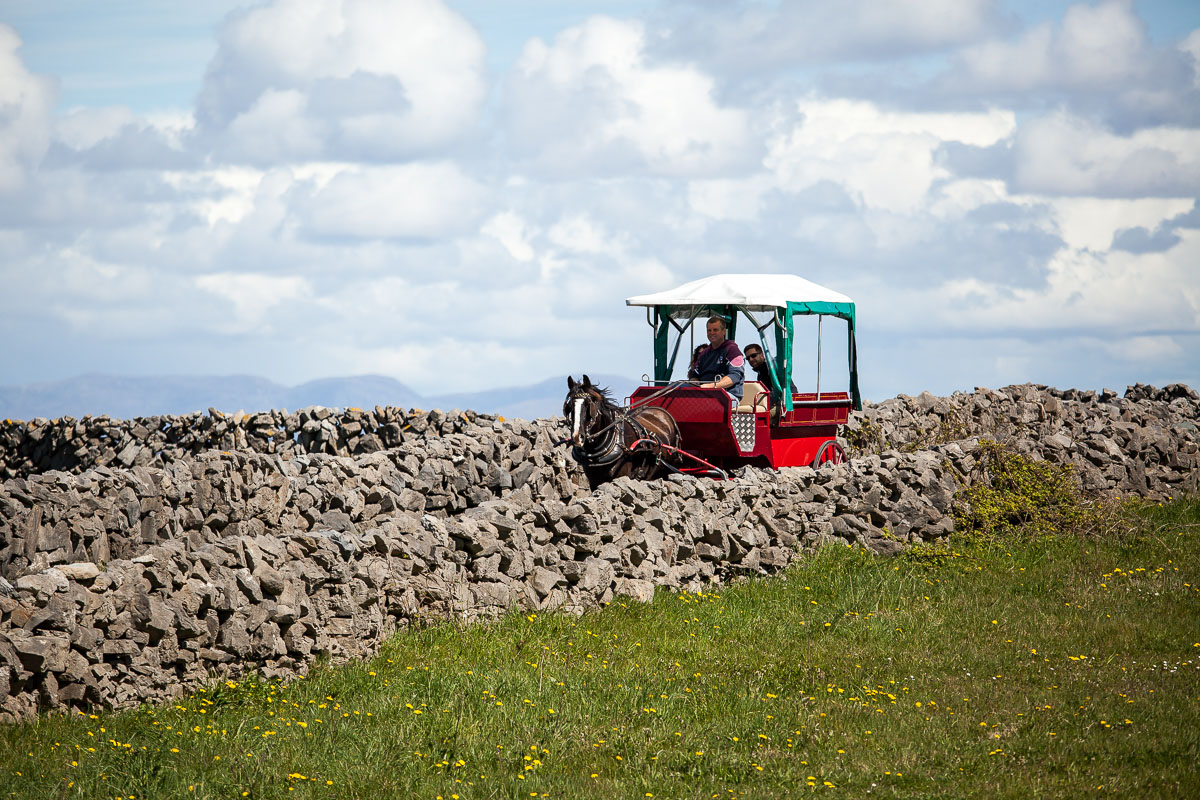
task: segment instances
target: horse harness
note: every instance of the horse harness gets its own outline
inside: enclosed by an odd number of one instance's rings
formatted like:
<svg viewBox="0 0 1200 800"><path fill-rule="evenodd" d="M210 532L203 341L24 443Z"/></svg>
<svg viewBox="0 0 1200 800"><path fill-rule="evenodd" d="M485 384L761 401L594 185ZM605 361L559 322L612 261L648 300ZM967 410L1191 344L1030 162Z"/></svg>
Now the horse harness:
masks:
<svg viewBox="0 0 1200 800"><path fill-rule="evenodd" d="M622 458L633 454L635 450L631 445L646 440L657 441L651 431L636 419L637 409L630 413L617 411L612 422L599 432L605 435L603 443L598 443L598 449L593 451L585 447L573 447L573 453L577 460L593 467L602 467L610 465ZM634 435L631 443L626 440L626 429L631 429Z"/></svg>

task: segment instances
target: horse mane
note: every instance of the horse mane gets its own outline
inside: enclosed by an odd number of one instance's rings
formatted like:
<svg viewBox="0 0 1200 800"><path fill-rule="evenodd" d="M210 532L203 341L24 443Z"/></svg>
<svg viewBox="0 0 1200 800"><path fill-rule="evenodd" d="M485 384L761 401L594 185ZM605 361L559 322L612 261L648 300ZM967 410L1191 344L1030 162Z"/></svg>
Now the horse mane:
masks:
<svg viewBox="0 0 1200 800"><path fill-rule="evenodd" d="M613 397L609 389L604 387L593 385L593 387L600 396L602 405L607 411L620 414L622 407Z"/></svg>
<svg viewBox="0 0 1200 800"><path fill-rule="evenodd" d="M582 391L587 394L592 394L598 398L603 409L610 412L620 412L622 407L613 397L611 390L606 387L602 387L596 384L589 384L586 388L581 384L576 384L564 404L564 411L571 398L580 396L578 393Z"/></svg>
<svg viewBox="0 0 1200 800"><path fill-rule="evenodd" d="M586 389L593 391L600 396L605 405L610 405L615 407L619 407L612 395L610 388L600 386L595 384L590 384ZM582 384L577 384L576 390L583 389Z"/></svg>
<svg viewBox="0 0 1200 800"><path fill-rule="evenodd" d="M606 404L617 405L611 394L610 389L593 384L592 388L594 388L604 401Z"/></svg>

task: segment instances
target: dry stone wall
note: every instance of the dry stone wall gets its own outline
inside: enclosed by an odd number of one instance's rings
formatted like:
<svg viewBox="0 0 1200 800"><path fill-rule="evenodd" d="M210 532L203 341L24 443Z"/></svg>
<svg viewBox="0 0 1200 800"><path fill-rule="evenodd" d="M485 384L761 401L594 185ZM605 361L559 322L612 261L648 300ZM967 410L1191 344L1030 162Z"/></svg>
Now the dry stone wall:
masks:
<svg viewBox="0 0 1200 800"><path fill-rule="evenodd" d="M472 412L434 410L429 412L377 406L373 411L313 407L290 413L278 410L249 414L241 412L227 415L215 409L186 415L171 415L122 420L105 416L0 422L0 480L53 470L79 473L95 467L125 468L167 464L213 450L277 454L285 458L306 453L356 455L377 452L404 442L463 431L477 424L488 425L497 418Z"/></svg>
<svg viewBox="0 0 1200 800"><path fill-rule="evenodd" d="M1194 488L1200 438L1200 393L1178 383L1159 389L1139 384L1129 388L1123 397L1112 391L1059 390L1028 383L996 390L982 389L940 398L925 392L915 398L905 395L865 407L863 414L852 416L846 435L861 452L915 451L980 436L1003 442L1025 456L1074 466L1087 493L1113 493L1161 499Z"/></svg>
<svg viewBox="0 0 1200 800"><path fill-rule="evenodd" d="M205 415L213 429L191 441L182 433L170 449L129 422L90 427L70 420L38 422L53 442L77 441L75 471L38 470L28 440L6 439L5 462L14 473L0 487L0 716L13 719L46 708L132 705L172 697L212 678L257 670L278 678L301 672L319 655L338 660L367 656L394 630L432 618L492 616L510 608L584 610L622 594L648 600L656 586L696 588L737 575L773 573L813 548L832 543L854 544L884 554L950 534L953 493L974 474L980 434L1005 439L1035 456L1078 464L1092 488L1155 496L1177 493L1196 477L1200 398L1185 388L1130 390L1125 398L1079 395L1027 386L941 398L899 398L869 407L847 433L863 445L849 464L821 469L742 470L726 483L680 476L653 482L617 481L592 492L565 450L553 444L565 434L560 420L507 421L470 414L360 412L296 414L300 426L337 419L325 444L342 454L379 435L380 419L406 420L393 443L347 455L314 452L267 437L245 437L245 446L224 447L251 420ZM93 447L99 428L122 431L116 442L156 451L146 464L114 465L115 444ZM346 420L366 422L345 436ZM219 450L192 443L220 441Z"/></svg>

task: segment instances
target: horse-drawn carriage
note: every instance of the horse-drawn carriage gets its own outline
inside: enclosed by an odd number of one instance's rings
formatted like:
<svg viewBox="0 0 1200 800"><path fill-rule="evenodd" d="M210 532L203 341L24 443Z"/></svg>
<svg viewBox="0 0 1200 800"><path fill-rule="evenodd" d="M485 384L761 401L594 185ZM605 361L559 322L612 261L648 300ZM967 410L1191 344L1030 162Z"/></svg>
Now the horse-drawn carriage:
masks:
<svg viewBox="0 0 1200 800"><path fill-rule="evenodd" d="M612 473L622 453L633 467L624 473L642 477L660 465L675 471L723 475L727 469L749 464L772 468L840 463L847 456L836 439L839 426L845 424L852 409L861 410L855 338L855 305L848 297L794 275L722 274L688 283L675 289L626 299L627 305L644 307L654 335L654 376L632 393L624 410L607 399L608 413L599 407L589 412L581 403L581 386L571 379L564 411L571 423L577 458L592 473ZM765 381L745 380L741 401L733 403L724 390L672 378L683 343L696 322L715 316L725 319L728 338L735 340L739 318L749 323L766 357ZM822 391L820 369L824 318L842 319L847 325L846 353L849 373L847 391ZM796 317L817 317L816 386L813 392L792 392ZM611 460L596 471L597 457ZM693 355L690 346L684 354L685 365ZM602 448L599 438L608 433Z"/></svg>

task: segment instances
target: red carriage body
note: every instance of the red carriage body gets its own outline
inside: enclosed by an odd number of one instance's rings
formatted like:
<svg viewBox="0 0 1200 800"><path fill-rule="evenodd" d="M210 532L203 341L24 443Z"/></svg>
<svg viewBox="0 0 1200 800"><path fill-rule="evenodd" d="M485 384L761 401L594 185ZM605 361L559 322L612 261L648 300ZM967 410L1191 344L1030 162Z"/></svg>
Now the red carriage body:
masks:
<svg viewBox="0 0 1200 800"><path fill-rule="evenodd" d="M769 393L762 389L757 403L733 406L723 390L680 386L663 393L655 386L638 387L630 399L630 407L659 406L670 413L680 429L684 451L722 469L728 469L747 464L775 468L790 466L815 466L826 462L840 463L846 455L836 440L839 426L846 424L852 405L848 392L824 393L819 401L815 393L793 395L793 408L772 424L773 410ZM746 393L761 385L756 382L746 382Z"/></svg>

